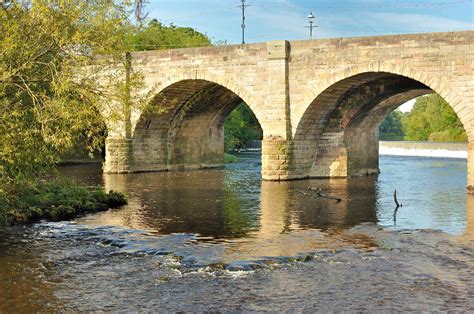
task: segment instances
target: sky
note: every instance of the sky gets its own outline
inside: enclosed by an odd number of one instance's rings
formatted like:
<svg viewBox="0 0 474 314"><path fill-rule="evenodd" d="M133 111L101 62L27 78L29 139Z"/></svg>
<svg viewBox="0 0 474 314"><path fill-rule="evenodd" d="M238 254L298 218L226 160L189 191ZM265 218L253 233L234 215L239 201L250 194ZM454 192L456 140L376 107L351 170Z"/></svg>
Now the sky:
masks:
<svg viewBox="0 0 474 314"><path fill-rule="evenodd" d="M285 39L290 40L308 39L309 34L307 17L310 11L315 15L317 28L315 29L314 38L348 37L359 36L464 30L474 30L474 4L471 0L285 0L246 0L246 4L251 5L246 10L246 42L251 43ZM173 23L179 26L190 26L206 34L216 42L225 40L229 44L241 43L241 12L238 7L242 0L149 0L147 7L150 18L156 18L166 24Z"/></svg>
<svg viewBox="0 0 474 314"><path fill-rule="evenodd" d="M310 11L316 17L313 38L325 38L417 33L468 30L474 30L474 4L472 0L284 0L246 0L245 4L250 5L246 10L246 19L245 38L246 44L274 40L300 40L309 38L308 21L307 17ZM228 44L237 44L241 42L241 9L237 7L241 4L241 0L150 0L146 8L150 18L156 18L165 24L192 27L210 37L214 43L224 42ZM409 111L413 105L413 101L401 107L402 111Z"/></svg>

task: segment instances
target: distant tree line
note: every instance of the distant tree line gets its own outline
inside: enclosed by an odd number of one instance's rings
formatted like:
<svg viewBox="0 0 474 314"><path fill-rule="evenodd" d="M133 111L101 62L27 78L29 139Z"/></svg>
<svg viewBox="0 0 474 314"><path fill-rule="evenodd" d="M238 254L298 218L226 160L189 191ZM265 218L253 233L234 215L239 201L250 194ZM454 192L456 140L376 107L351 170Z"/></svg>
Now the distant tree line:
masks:
<svg viewBox="0 0 474 314"><path fill-rule="evenodd" d="M130 50L136 51L168 49L192 47L202 47L211 45L211 40L208 36L197 31L190 27L179 27L171 23L170 25L164 25L156 19L151 19L147 25L138 27L129 35L128 39Z"/></svg>
<svg viewBox="0 0 474 314"><path fill-rule="evenodd" d="M390 113L379 127L380 135L380 140L400 140L423 141L446 142L467 142L467 137L462 124L454 111L443 98L436 94L420 97L419 96L410 112L403 113L397 110Z"/></svg>

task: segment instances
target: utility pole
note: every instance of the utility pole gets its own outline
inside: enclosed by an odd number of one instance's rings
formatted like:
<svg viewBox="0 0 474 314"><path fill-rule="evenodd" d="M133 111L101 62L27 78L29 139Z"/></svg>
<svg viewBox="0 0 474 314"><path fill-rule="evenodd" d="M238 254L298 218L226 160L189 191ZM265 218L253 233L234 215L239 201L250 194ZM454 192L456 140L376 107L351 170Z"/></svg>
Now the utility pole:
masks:
<svg viewBox="0 0 474 314"><path fill-rule="evenodd" d="M308 18L309 26L305 26L305 28L309 28L310 34L310 39L314 38L313 37L313 28L316 28L317 26L312 24L314 24L314 20L315 18L311 11L310 14L309 13Z"/></svg>
<svg viewBox="0 0 474 314"><path fill-rule="evenodd" d="M242 44L245 44L245 9L251 5L246 5L245 2L247 0L241 0L241 5L237 7L241 8L242 12L242 21L241 25L242 31Z"/></svg>

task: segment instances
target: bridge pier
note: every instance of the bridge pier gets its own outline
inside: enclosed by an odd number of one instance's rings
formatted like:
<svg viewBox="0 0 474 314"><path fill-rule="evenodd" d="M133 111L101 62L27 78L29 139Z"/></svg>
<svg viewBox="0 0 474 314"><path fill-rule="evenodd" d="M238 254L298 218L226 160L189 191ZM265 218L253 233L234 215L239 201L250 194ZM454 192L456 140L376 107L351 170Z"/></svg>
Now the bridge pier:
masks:
<svg viewBox="0 0 474 314"><path fill-rule="evenodd" d="M168 170L184 170L197 169L216 168L224 166L224 131L222 126L216 125L207 128L207 123L199 124L201 122L199 119L196 121L191 121L194 123L189 123L182 127L175 136L173 141L168 143Z"/></svg>
<svg viewBox="0 0 474 314"><path fill-rule="evenodd" d="M474 143L470 142L468 145L468 151L467 172L467 189L469 194L474 194Z"/></svg>
<svg viewBox="0 0 474 314"><path fill-rule="evenodd" d="M262 144L262 179L270 181L279 181L291 179L290 161L292 152L292 143L280 137L268 137L263 139Z"/></svg>
<svg viewBox="0 0 474 314"><path fill-rule="evenodd" d="M379 173L379 132L378 127L372 128L356 127L346 134L346 150L348 158L347 159L347 176L356 176L371 175Z"/></svg>
<svg viewBox="0 0 474 314"><path fill-rule="evenodd" d="M106 156L103 168L103 173L128 173L133 172L133 154L134 152L133 147L132 140L124 137L112 137L108 136L106 140Z"/></svg>

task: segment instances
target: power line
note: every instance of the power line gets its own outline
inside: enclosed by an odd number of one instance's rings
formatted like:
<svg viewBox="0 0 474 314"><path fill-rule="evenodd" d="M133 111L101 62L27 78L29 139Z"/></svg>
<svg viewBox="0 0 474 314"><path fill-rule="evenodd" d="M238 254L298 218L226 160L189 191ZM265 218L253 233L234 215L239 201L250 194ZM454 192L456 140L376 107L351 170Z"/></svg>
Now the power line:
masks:
<svg viewBox="0 0 474 314"><path fill-rule="evenodd" d="M339 1L335 0L325 1L319 1L309 0L311 1L299 0L302 2L311 4L319 9L333 9L362 8L393 8L397 9L420 8L431 8L454 5L468 5L472 4L472 0L453 0L449 1L421 0L416 2L412 1L398 1L380 0L358 1ZM268 9L283 8L294 9L299 7L293 4L266 4L254 5L259 7Z"/></svg>

